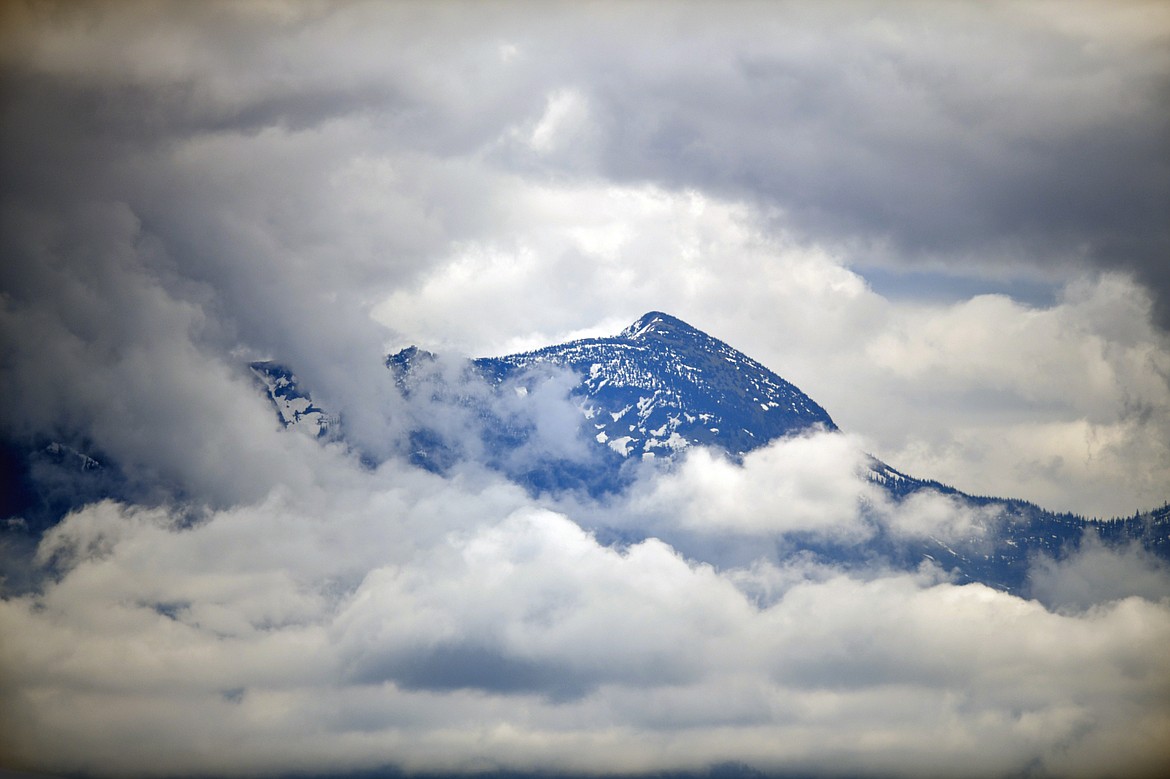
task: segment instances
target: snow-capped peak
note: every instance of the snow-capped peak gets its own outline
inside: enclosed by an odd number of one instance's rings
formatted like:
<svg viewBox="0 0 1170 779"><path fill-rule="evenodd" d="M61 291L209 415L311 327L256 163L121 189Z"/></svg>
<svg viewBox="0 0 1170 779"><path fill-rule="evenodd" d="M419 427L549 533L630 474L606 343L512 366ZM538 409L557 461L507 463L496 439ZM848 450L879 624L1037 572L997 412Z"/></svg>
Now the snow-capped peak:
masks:
<svg viewBox="0 0 1170 779"><path fill-rule="evenodd" d="M717 446L737 456L777 438L817 426L836 429L829 415L802 392L754 360L675 317L652 310L614 337L585 339L521 354L476 360L477 366L497 381L543 363L568 368L582 377L573 394L587 419L593 420L593 436L624 456L663 456L695 444Z"/></svg>
<svg viewBox="0 0 1170 779"><path fill-rule="evenodd" d="M707 337L705 334L679 319L659 311L652 311L645 314L621 332L617 337L632 340L639 340L655 335L698 337Z"/></svg>

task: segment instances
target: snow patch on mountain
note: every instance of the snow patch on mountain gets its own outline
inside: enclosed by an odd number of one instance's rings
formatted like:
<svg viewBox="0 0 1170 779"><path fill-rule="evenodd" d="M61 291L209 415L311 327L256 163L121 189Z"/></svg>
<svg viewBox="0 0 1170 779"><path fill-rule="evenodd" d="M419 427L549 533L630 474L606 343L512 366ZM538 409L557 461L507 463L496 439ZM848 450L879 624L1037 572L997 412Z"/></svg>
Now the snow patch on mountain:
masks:
<svg viewBox="0 0 1170 779"><path fill-rule="evenodd" d="M295 374L285 366L269 361L258 361L249 364L253 374L264 387L276 410L279 420L284 427L294 429L313 438L326 438L336 431L340 421L338 415L329 413L314 404L309 394L299 387Z"/></svg>

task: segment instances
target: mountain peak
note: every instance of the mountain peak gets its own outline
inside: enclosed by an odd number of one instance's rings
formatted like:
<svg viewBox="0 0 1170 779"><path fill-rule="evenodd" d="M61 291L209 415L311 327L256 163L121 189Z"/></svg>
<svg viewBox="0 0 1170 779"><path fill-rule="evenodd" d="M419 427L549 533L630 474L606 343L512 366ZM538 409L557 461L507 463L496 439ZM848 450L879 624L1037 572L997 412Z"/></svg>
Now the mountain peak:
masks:
<svg viewBox="0 0 1170 779"><path fill-rule="evenodd" d="M668 456L691 445L713 445L737 457L776 438L816 428L837 429L828 414L806 395L756 361L686 323L661 311L650 311L614 337L584 339L521 354L476 360L478 368L497 382L539 363L569 368L581 381L570 394L581 409L589 435L624 457Z"/></svg>
<svg viewBox="0 0 1170 779"><path fill-rule="evenodd" d="M618 337L630 340L641 340L649 336L660 335L677 336L703 336L703 333L680 319L659 311L649 311L620 333Z"/></svg>

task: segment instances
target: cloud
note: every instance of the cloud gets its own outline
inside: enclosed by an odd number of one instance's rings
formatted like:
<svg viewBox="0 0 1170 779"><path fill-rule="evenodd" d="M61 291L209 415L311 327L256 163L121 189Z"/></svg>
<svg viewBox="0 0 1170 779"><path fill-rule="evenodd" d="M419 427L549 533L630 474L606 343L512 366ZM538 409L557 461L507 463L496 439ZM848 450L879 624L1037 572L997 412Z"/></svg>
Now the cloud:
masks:
<svg viewBox="0 0 1170 779"><path fill-rule="evenodd" d="M1030 593L1052 610L1082 612L1098 605L1132 597L1139 597L1154 601L1170 599L1170 572L1162 561L1139 546L1109 547L1094 536L1088 536L1075 553L1060 561L1045 557L1035 560L1029 574Z"/></svg>
<svg viewBox="0 0 1170 779"><path fill-rule="evenodd" d="M1069 285L1055 305L1043 308L1024 306L1001 296L981 296L959 304L900 311L865 347L876 371L898 386L896 395L908 400L922 390L935 397L952 396L951 408L965 408L965 418L929 432L929 421L919 413L917 432L883 451L883 457L914 473L932 472L934 477L976 493L1022 495L1053 509L1109 516L1124 514L1123 500L1156 506L1162 487L1148 480L1164 469L1170 455L1155 430L1164 426L1170 401L1164 336L1150 326L1148 298L1131 283L1120 277L1108 276ZM972 465L982 461L987 471Z"/></svg>
<svg viewBox="0 0 1170 779"><path fill-rule="evenodd" d="M571 90L558 90L549 96L546 110L532 130L527 142L535 152L544 154L562 149L571 144L579 143L579 136L588 119L588 107L581 95Z"/></svg>
<svg viewBox="0 0 1170 779"><path fill-rule="evenodd" d="M139 775L353 770L393 764L412 770L699 770L730 759L766 771L834 771L873 775L1000 775L1034 768L1059 775L1153 775L1166 750L1160 734L1170 690L1162 646L1170 634L1167 604L1133 597L1068 615L977 585L956 587L932 573L860 572L758 561L749 569L719 569L653 538L621 550L600 545L568 517L531 504L518 489L488 480L444 479L389 464L371 473L323 449L318 483L280 488L263 501L214 514L195 527L180 527L166 511L98 503L67 518L41 545L59 573L42 591L2 602L5 731L12 763L47 770ZM753 598L749 580L788 580L765 601Z"/></svg>
<svg viewBox="0 0 1170 779"><path fill-rule="evenodd" d="M257 498L278 474L289 477L301 470L293 442L282 443L248 379L201 344L203 333L217 328L198 303L203 290L195 285L184 297L174 296L150 265L163 252L124 206L92 205L62 220L29 218L10 231L9 255L12 259L2 306L5 402L0 421L9 436L57 436L66 441L82 441L120 464L142 495L154 487L194 495L215 505ZM289 447L284 463L255 455L276 440ZM233 460L224 459L222 452L234 452Z"/></svg>
<svg viewBox="0 0 1170 779"><path fill-rule="evenodd" d="M873 15L855 15L840 4L823 9L797 5L766 14L743 10L708 22L699 57L691 47L657 47L624 82L595 79L591 103L615 123L602 165L608 174L624 181L640 179L761 200L782 213L781 221L805 238L851 248L862 263L940 263L978 273L1004 272L1006 266L1025 264L1037 272L1055 272L1070 263L1135 272L1164 304L1166 287L1156 257L1164 255L1167 235L1154 216L1156 202L1164 212L1168 192L1155 172L1164 158L1166 58L1154 49L1167 28L1165 16L1148 5L1133 9L1131 18L1146 14L1147 30L1114 26L1099 36L1049 18L1052 9L1041 7L981 9L959 6L929 11L898 7ZM743 26L751 24L760 36L743 39Z"/></svg>
<svg viewBox="0 0 1170 779"><path fill-rule="evenodd" d="M637 517L634 526L653 527L664 522L696 533L718 535L780 536L795 533L856 543L872 535L873 530L864 520L862 508L879 499L878 488L865 478L866 458L854 439L832 432L821 432L779 440L746 455L741 466L720 453L701 448L688 451L680 464L663 476L652 472L646 482L634 488L627 510L650 518Z"/></svg>
<svg viewBox="0 0 1170 779"><path fill-rule="evenodd" d="M416 560L405 570L372 571L355 594L351 606L337 618L344 654L355 644L357 657L349 662L354 679L368 683L393 679L404 689L477 689L499 693L533 692L557 699L581 697L605 682L648 687L681 684L697 676L707 644L715 643L721 626L746 607L738 593L707 569L695 569L663 543L652 539L634 546L622 554L602 548L565 517L547 513L512 515L501 523L453 540L436 555ZM682 640L690 647L685 655L674 650Z"/></svg>
<svg viewBox="0 0 1170 779"><path fill-rule="evenodd" d="M956 497L932 490L924 490L912 494L894 506L885 506L885 519L890 529L895 535L921 539L933 538L947 544L966 543L985 551L999 526L999 509L994 507L975 507L967 505Z"/></svg>

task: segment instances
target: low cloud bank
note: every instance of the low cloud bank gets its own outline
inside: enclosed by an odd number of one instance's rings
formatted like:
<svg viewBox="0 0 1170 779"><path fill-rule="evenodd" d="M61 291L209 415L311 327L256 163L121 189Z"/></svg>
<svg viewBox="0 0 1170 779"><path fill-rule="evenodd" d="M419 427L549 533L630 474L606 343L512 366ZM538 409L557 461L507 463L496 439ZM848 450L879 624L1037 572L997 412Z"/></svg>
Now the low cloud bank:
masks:
<svg viewBox="0 0 1170 779"><path fill-rule="evenodd" d="M141 776L349 771L387 766L419 771L647 772L700 771L731 760L766 772L907 776L1015 774L1153 776L1170 754L1163 737L1170 714L1170 577L1149 558L1128 590L1093 575L1137 556L1090 546L1065 562L1041 561L1035 586L1041 601L1020 599L979 585L956 586L936 567L906 573L875 564L846 570L806 555L785 553L781 540L790 533L828 533L849 544L865 539L860 509L878 503L854 441L834 433L776 442L737 466L698 450L671 471L644 473L624 506L608 505L608 513L657 511L653 537L624 546L601 545L565 505L536 502L517 486L470 466L444 478L391 460L369 470L335 445L306 449L308 478L276 486L262 499L212 513L192 526L172 511L107 502L82 507L44 537L38 559L53 572L40 591L0 601L1 724L11 765L48 771ZM971 519L932 498L867 515L908 532L967 531ZM758 552L734 567L719 562L725 534L750 537ZM799 461L800 483L784 481Z"/></svg>

